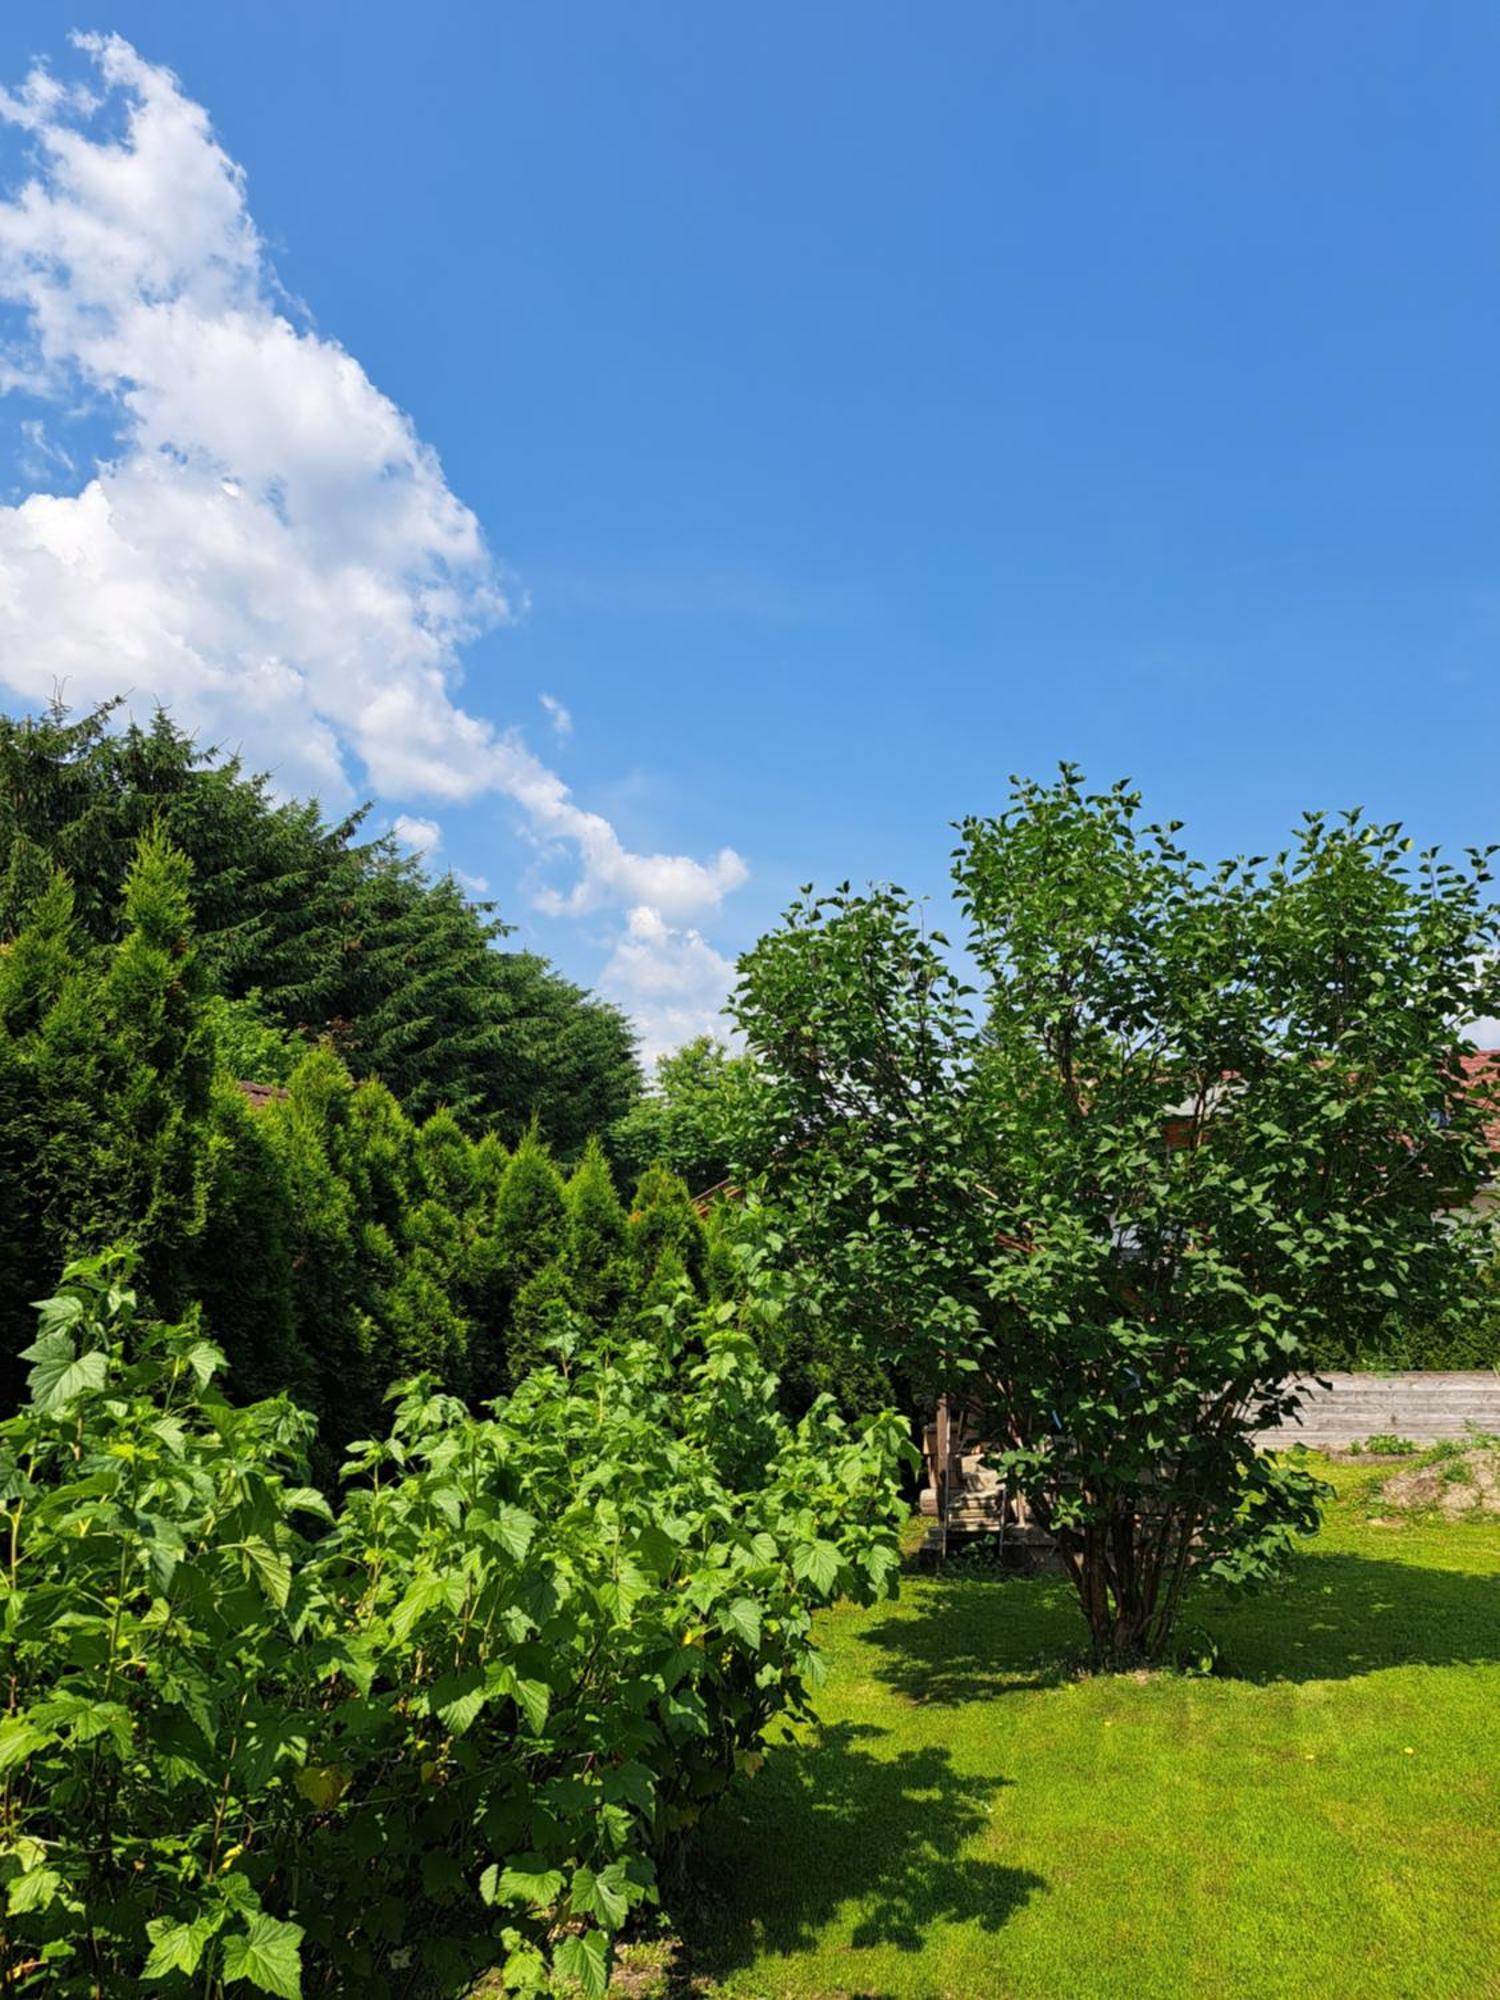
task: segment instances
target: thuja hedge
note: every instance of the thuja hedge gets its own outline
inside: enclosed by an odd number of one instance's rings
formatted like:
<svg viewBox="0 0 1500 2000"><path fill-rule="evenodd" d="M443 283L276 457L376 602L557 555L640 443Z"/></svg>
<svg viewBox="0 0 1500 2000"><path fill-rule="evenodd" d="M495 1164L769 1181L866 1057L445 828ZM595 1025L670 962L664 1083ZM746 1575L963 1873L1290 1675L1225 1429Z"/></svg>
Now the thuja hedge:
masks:
<svg viewBox="0 0 1500 2000"><path fill-rule="evenodd" d="M424 1994L458 1994L490 1966L516 1994L605 1990L614 1936L657 1892L658 1868L780 1715L800 1713L821 1669L809 1632L812 1610L840 1593L867 1600L893 1586L903 1426L889 1415L850 1429L824 1403L791 1426L750 1343L709 1308L663 1307L651 1337L593 1346L538 1369L482 1416L419 1379L400 1385L388 1436L352 1446L336 1506L305 1479L311 1420L284 1395L236 1408L221 1395L222 1355L195 1326L146 1325L124 1273L108 1256L72 1266L30 1352L30 1402L0 1427L4 1719L0 1723L0 1990L20 1994Z"/></svg>
<svg viewBox="0 0 1500 2000"><path fill-rule="evenodd" d="M336 1466L338 1448L382 1420L382 1392L393 1378L425 1370L478 1401L506 1390L567 1313L601 1333L660 1304L687 1272L702 1293L711 1290L706 1236L682 1181L658 1168L642 1175L627 1214L598 1141L583 1144L566 1179L535 1129L512 1146L439 1108L417 1121L378 1078L357 1079L335 1050L272 1031L252 1000L230 1001L212 989L212 955L194 933L192 874L184 854L153 833L138 844L109 941L90 937L88 900L62 875L44 876L14 937L0 920L0 1407L14 1407L25 1381L17 1356L31 1336L31 1306L69 1260L126 1239L137 1249L139 1289L165 1319L202 1304L243 1399L285 1390L318 1418L320 1450Z"/></svg>

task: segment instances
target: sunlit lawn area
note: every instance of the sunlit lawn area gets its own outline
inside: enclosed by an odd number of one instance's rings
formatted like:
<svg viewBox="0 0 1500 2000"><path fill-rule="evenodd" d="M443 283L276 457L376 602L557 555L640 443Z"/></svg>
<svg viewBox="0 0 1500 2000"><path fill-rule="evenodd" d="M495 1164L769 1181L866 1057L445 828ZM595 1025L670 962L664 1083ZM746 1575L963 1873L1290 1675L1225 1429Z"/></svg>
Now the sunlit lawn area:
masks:
<svg viewBox="0 0 1500 2000"><path fill-rule="evenodd" d="M671 1990L771 1996L1122 1996L1360 1996L1360 2000L1500 1995L1500 1524L1378 1523L1370 1490L1380 1471L1346 1463L1331 1469L1341 1497L1288 1585L1271 1598L1194 1613L1223 1650L1219 1677L1073 1680L1056 1669L1081 1632L1062 1581L910 1576L898 1605L826 1614L821 1635L832 1668L816 1731L780 1746L709 1827L670 1913L683 1942Z"/></svg>

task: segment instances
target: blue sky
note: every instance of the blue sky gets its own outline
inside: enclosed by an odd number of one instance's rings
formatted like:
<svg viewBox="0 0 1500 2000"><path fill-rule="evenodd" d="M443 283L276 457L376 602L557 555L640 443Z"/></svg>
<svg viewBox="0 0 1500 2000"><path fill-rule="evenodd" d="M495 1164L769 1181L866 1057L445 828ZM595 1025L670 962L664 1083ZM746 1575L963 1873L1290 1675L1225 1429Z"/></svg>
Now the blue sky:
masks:
<svg viewBox="0 0 1500 2000"><path fill-rule="evenodd" d="M1494 666L1500 619L1497 369L1500 14L1488 7L960 5L574 5L118 4L103 14L13 0L0 18L0 81L18 92L36 56L70 81L99 65L67 45L72 26L124 36L142 65L93 118L102 145L160 64L209 118L260 240L253 283L325 359L336 341L442 465L413 456L400 475L420 498L422 559L463 568L466 608L432 636L429 600L416 614L447 704L420 769L396 744L428 727L408 704L379 743L327 687L326 637L302 622L274 634L279 673L310 647L307 761L298 709L245 678L249 628L200 617L184 699L196 718L307 783L337 766L391 818L441 827L438 859L486 882L526 939L631 1005L656 1045L699 1022L723 968L804 882L880 876L941 892L952 818L1001 805L1007 775L1075 759L1101 780L1129 774L1211 854L1272 844L1305 806L1360 803L1447 844L1500 838ZM0 500L79 496L102 458L158 450L182 415L122 418L134 365L85 351L80 337L0 398ZM365 489L303 457L303 497L279 523L325 560ZM0 195L38 173L36 96L0 136ZM233 487L259 476L279 507L274 452L194 434ZM22 565L27 619L52 618L30 524L18 511L0 559ZM111 602L135 603L124 561L174 562L171 520L109 555ZM8 332L25 349L38 304L15 271L34 251L11 227ZM30 628L0 614L0 668L17 706L35 694L16 658ZM342 566L390 564L405 515L381 519ZM103 627L76 629L55 613L74 688ZM446 506L466 508L495 566L481 579ZM441 733L457 712L492 733L469 755ZM161 207L195 255L195 215L168 192ZM564 737L538 700L546 692L573 718Z"/></svg>

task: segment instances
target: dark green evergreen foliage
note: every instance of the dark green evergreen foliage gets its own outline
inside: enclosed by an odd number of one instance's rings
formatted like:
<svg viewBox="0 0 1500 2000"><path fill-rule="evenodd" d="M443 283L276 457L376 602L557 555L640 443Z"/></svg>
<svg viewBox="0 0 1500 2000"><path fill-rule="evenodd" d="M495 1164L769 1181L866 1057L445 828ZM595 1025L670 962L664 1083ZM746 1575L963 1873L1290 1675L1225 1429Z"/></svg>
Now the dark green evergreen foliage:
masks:
<svg viewBox="0 0 1500 2000"><path fill-rule="evenodd" d="M304 1256L308 1189L297 1184L287 1149L272 1142L273 1123L254 1110L234 1081L219 1078L213 1095L205 1225L188 1258L184 1286L235 1369L247 1398L288 1390L310 1407L321 1407L324 1386L314 1358L301 1343L302 1328L320 1308L337 1311L326 1289L330 1273L327 1260L312 1265Z"/></svg>
<svg viewBox="0 0 1500 2000"><path fill-rule="evenodd" d="M346 1137L354 1088L346 1070L329 1051L315 1051L307 1055L287 1083L286 1094L246 1114L266 1162L265 1171L278 1178L286 1202L281 1221L294 1277L286 1339L296 1352L300 1370L311 1380L308 1405L320 1415L324 1441L333 1445L380 1422L382 1337L381 1281L389 1282L396 1260L393 1248L360 1211L360 1193L343 1168L352 1151ZM244 1261L246 1248L229 1241L223 1259L232 1270ZM217 1334L217 1322L210 1311L207 1321Z"/></svg>
<svg viewBox="0 0 1500 2000"><path fill-rule="evenodd" d="M5 1357L16 1354L36 1290L73 1253L108 1240L132 1243L142 1252L142 1273L154 1296L175 1312L186 1306L185 1271L206 1216L214 1052L204 971L192 938L187 860L153 832L146 834L125 877L117 943L91 951L77 923L74 892L62 876L52 876L31 903L30 920L0 955L0 1019L6 1048L0 1062L0 1173L4 1173L5 1289L0 1308Z"/></svg>
<svg viewBox="0 0 1500 2000"><path fill-rule="evenodd" d="M733 1297L729 1265L710 1276L706 1238L682 1179L662 1167L644 1174L628 1221L595 1130L619 1124L637 1084L628 1028L530 955L496 952L490 920L381 843L357 843L358 818L328 828L312 807L275 805L262 782L202 753L168 721L112 733L107 708L79 721L0 722L0 1374L11 1371L36 1299L68 1256L131 1242L151 1308L181 1317L198 1307L247 1396L289 1390L318 1417L325 1466L349 1439L380 1428L383 1383L419 1367L475 1398L493 1396L563 1339L661 1325L655 1309L679 1293ZM483 985L489 1033L463 996Z"/></svg>
<svg viewBox="0 0 1500 2000"><path fill-rule="evenodd" d="M493 1188L460 1153L480 1154L449 1121L420 1136L382 1085L357 1086L330 1050L308 1052L283 1089L255 1109L224 1067L215 1039L229 1003L207 992L189 921L186 859L151 833L127 877L118 941L95 946L80 932L68 883L53 876L34 901L31 920L0 955L0 1317L9 1394L19 1385L14 1362L34 1300L66 1257L118 1240L135 1246L146 1292L176 1313L199 1301L250 1394L291 1388L324 1416L329 1447L380 1422L380 1388L391 1373L423 1362L464 1384L471 1308L476 1301L474 1242L492 1228Z"/></svg>
<svg viewBox="0 0 1500 2000"><path fill-rule="evenodd" d="M640 1096L641 1082L633 1028L617 1009L585 993L533 953L491 953L500 968L499 1020L505 1032L483 1107L483 1119L510 1145L515 1145L533 1121L561 1160L576 1160L590 1135L609 1130Z"/></svg>
<svg viewBox="0 0 1500 2000"><path fill-rule="evenodd" d="M642 1278L654 1271L664 1251L672 1250L695 1288L703 1287L707 1247L704 1229L685 1182L665 1166L655 1165L644 1171L637 1185L628 1224L628 1252Z"/></svg>
<svg viewBox="0 0 1500 2000"><path fill-rule="evenodd" d="M629 1312L629 1331L636 1337L649 1339L661 1335L663 1311L670 1312L695 1298L694 1286L681 1256L674 1246L669 1243L661 1249L654 1262L642 1274L643 1280L635 1291Z"/></svg>
<svg viewBox="0 0 1500 2000"><path fill-rule="evenodd" d="M314 804L275 805L264 780L246 775L235 758L217 762L159 712L149 728L111 728L120 704L112 701L74 720L59 708L39 717L0 718L0 852L7 858L0 928L15 929L38 861L65 870L76 889L80 922L100 942L113 936L124 878L140 836L156 825L192 860L203 951L223 992L238 996L260 986L273 1016L299 1028L325 1022L340 970L329 939L358 934L359 885L367 850L352 845L360 818L325 827Z"/></svg>
<svg viewBox="0 0 1500 2000"><path fill-rule="evenodd" d="M563 1182L547 1150L534 1131L525 1134L505 1169L496 1198L494 1238L501 1273L512 1297L543 1265L562 1257L568 1241L568 1219Z"/></svg>
<svg viewBox="0 0 1500 2000"><path fill-rule="evenodd" d="M573 1286L562 1260L554 1260L543 1265L519 1287L511 1309L506 1346L506 1365L511 1384L517 1383L532 1370L541 1365L563 1366L585 1323L578 1309Z"/></svg>
<svg viewBox="0 0 1500 2000"><path fill-rule="evenodd" d="M416 1124L384 1083L356 1080L332 1046L295 1051L253 1004L210 992L190 924L187 860L154 831L141 840L113 942L93 943L78 924L70 884L53 874L33 896L30 920L0 954L0 1305L8 1357L22 1346L32 1301L66 1258L116 1240L133 1244L148 1297L182 1315L199 1305L205 1326L230 1356L247 1395L289 1390L318 1415L325 1467L350 1439L380 1427L382 1386L394 1375L425 1369L459 1392L491 1398L553 1346L574 1312L594 1332L607 1332L654 1268L626 1256L626 1223L601 1147L590 1143L567 1191L547 1146L529 1130L512 1158L494 1133L474 1142L447 1109ZM669 1179L656 1185L651 1227L662 1242L696 1221ZM253 1092L234 1073L251 1047L265 1049L285 1080Z"/></svg>
<svg viewBox="0 0 1500 2000"><path fill-rule="evenodd" d="M97 992L85 998L88 981L71 983L75 1016L48 1041L59 1093L76 1087L85 1063L93 1068L95 1083L84 1095L94 1115L114 1130L116 1146L96 1168L84 1225L92 1237L122 1238L136 1228L159 1260L177 1253L203 1224L204 1190L201 1134L207 1118L214 1068L213 1034L203 1005L208 985L194 942L188 859L154 832L143 837L125 883L122 938L112 952Z"/></svg>
<svg viewBox="0 0 1500 2000"><path fill-rule="evenodd" d="M197 745L160 713L149 728L112 729L117 703L73 720L61 711L23 720L0 717L0 937L15 936L56 868L69 875L80 934L102 943L115 941L124 882L139 837L155 826L190 860L202 968L225 1000L251 1003L255 1019L273 1033L329 1038L357 1077L378 1076L418 1118L446 1106L475 1129L491 1126L512 1143L534 1118L562 1158L575 1158L589 1135L624 1116L640 1091L632 1030L617 1010L587 995L532 954L496 950L505 930L489 905L469 902L450 877L433 881L389 839L362 839L364 809L330 825L312 802L276 803L265 780ZM289 1066L273 1043L250 1037L256 1081L282 1080Z"/></svg>
<svg viewBox="0 0 1500 2000"><path fill-rule="evenodd" d="M311 1297L299 1303L297 1339L317 1373L316 1405L340 1440L368 1427L377 1416L380 1385L396 1370L427 1366L453 1387L470 1385L470 1243L488 1222L463 1195L477 1177L451 1160L451 1138L472 1151L450 1120L427 1143L383 1084L352 1082L345 1067L329 1052L313 1052L300 1066L285 1095L258 1112L269 1146L285 1159L306 1205L299 1270L318 1265L319 1314L310 1313ZM452 1194L445 1197L437 1164L446 1159Z"/></svg>
<svg viewBox="0 0 1500 2000"><path fill-rule="evenodd" d="M427 1118L416 1130L414 1160L419 1184L426 1196L452 1209L468 1209L476 1200L479 1188L479 1175L475 1160L475 1149L451 1111L444 1109Z"/></svg>
<svg viewBox="0 0 1500 2000"><path fill-rule="evenodd" d="M626 1260L626 1216L600 1142L592 1138L566 1189L568 1236L567 1254L574 1294L580 1309L598 1325L608 1325L618 1310L629 1282Z"/></svg>

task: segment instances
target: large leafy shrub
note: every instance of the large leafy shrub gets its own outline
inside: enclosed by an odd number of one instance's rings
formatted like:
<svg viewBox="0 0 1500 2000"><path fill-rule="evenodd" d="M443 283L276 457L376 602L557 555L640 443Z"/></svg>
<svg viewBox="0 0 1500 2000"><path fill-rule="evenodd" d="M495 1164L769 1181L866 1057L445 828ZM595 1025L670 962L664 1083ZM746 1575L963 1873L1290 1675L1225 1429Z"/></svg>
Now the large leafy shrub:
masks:
<svg viewBox="0 0 1500 2000"><path fill-rule="evenodd" d="M221 1355L193 1326L147 1327L114 1264L74 1265L29 1354L31 1401L0 1427L0 1598L5 1710L0 1725L0 1983L15 1993L78 1995L269 1993L459 1994L483 1967L498 1964L511 1991L604 1990L614 1933L656 1890L659 1861L756 1749L771 1719L799 1712L820 1669L809 1631L812 1609L841 1591L864 1599L890 1588L896 1567L894 1468L907 1447L893 1417L851 1431L823 1405L789 1427L750 1343L724 1323L693 1327L696 1362L677 1362L687 1330L664 1312L654 1340L573 1356L571 1381L543 1366L482 1419L420 1380L401 1390L389 1437L354 1447L338 1516L302 1476L310 1422L283 1396L236 1410L218 1395Z"/></svg>
<svg viewBox="0 0 1500 2000"><path fill-rule="evenodd" d="M1282 856L1201 867L1169 828L1147 826L1126 787L1091 796L1068 769L1054 785L1021 784L999 819L965 821L954 869L977 996L910 900L887 888L806 900L743 961L738 1013L759 1066L773 1143L763 1179L793 1275L798 1316L964 1397L977 1411L1007 1476L1058 1540L1101 1662L1160 1654L1194 1574L1238 1584L1266 1579L1316 1514L1317 1485L1296 1463L1261 1452L1256 1433L1296 1414L1298 1377L1316 1357L1378 1351L1392 1325L1451 1325L1478 1316L1494 1237L1465 1207L1494 1170L1460 1025L1500 1005L1499 926L1485 854L1459 867L1412 855L1400 828L1309 816Z"/></svg>

